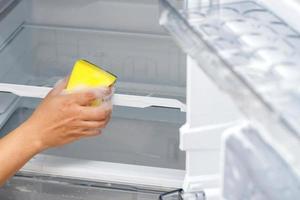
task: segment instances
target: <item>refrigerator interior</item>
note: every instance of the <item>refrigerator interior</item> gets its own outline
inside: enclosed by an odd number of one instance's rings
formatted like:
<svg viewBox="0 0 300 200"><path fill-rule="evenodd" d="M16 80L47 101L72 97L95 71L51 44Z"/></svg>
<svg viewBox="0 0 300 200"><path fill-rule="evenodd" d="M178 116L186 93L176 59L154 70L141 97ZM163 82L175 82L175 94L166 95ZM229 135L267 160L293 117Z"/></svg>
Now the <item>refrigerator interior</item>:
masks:
<svg viewBox="0 0 300 200"><path fill-rule="evenodd" d="M83 181L109 182L151 187L168 188L181 188L184 182L187 158L186 153L181 151L179 146L192 150L189 155L190 160L189 165L196 170L188 169L190 175L200 179L201 187L217 188L220 181L220 139L224 128L240 117L236 112L231 101L220 92L201 70L197 70L195 84L191 85L192 96L197 95L197 100L189 105L198 107L189 110L192 126L198 128L206 127L201 134L190 134L197 137L197 141L191 137L180 144L179 128L186 122L186 95L187 57L158 24L159 16L158 2L154 0L104 0L90 1L74 0L71 5L68 0L16 0L0 17L0 57L1 61L0 72L0 89L7 92L1 92L0 123L2 136L19 125L32 113L39 102L41 98L30 98L38 89L51 87L60 79L70 72L75 61L80 58L86 59L118 75L119 79L116 88L116 95L128 95L142 101L146 98L150 106L143 108L133 105L118 105L114 107L113 117L109 126L99 138L88 139L60 148L49 150L31 160L21 171L50 177L65 177ZM21 97L15 94L22 94L28 97ZM190 149L189 141L194 144ZM180 1L175 1L181 6ZM16 178L16 183L21 179Z"/></svg>
<svg viewBox="0 0 300 200"><path fill-rule="evenodd" d="M87 139L59 148L49 150L39 155L29 163L30 172L37 166L41 165L43 170L33 170L36 174L50 173L45 166L46 161L39 162L41 157L46 156L51 166L51 159L60 160L51 176L63 176L64 170L70 172L71 163L75 160L75 168L80 168L84 173L80 176L85 177L84 167L92 161L97 167L99 163L114 163L118 168L113 172L118 174L117 181L128 183L122 177L131 176L125 173L131 172L135 183L148 185L146 179L137 178L137 174L145 174L149 171L148 178L152 185L156 185L164 187L180 187L183 181L185 166L185 153L179 150L179 128L185 123L185 112L179 107L170 107L157 103L155 98L170 100L183 106L185 102L186 74L186 56L176 45L172 40L158 25L158 9L156 1L137 1L133 0L119 1L108 1L104 0L83 2L78 0L74 1L49 1L23 0L14 2L1 16L0 29L6 29L1 33L0 42L0 53L1 65L0 76L1 88L7 88L12 85L47 87L53 87L58 80L69 74L75 61L82 58L101 66L119 76L115 93L132 97L147 97L149 102L153 100L153 105L145 108L140 108L133 106L115 106L111 122L100 137ZM37 98L23 97L6 92L1 92L0 98L2 98L0 122L1 127L0 135L4 136L28 118L41 100ZM109 174L105 176L104 181L108 181L113 178ZM147 13L150 18L137 19ZM25 93L32 93L30 89L23 89ZM126 21L119 20L126 16Z"/></svg>

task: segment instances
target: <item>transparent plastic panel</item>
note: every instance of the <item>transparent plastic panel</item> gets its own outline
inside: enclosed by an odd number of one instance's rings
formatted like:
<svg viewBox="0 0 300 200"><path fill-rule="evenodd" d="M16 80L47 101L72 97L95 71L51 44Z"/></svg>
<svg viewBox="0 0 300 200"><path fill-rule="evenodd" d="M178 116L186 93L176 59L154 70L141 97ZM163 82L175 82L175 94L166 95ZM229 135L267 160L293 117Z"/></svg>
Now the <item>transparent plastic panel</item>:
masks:
<svg viewBox="0 0 300 200"><path fill-rule="evenodd" d="M289 128L294 129L297 133L299 128L300 111L298 93L299 77L299 60L300 46L299 33L297 32L263 5L253 1L242 1L230 3L221 3L217 1L212 1L207 5L201 1L194 1L202 4L189 9L184 9L178 12L178 19L184 20L194 37L189 37L191 41L189 42L181 38L191 36L183 33L189 34L189 30L171 30L172 33L176 35L181 31L182 36L179 40L186 50L198 58L201 67L214 78L221 82L227 82L221 85L235 96L243 95L243 91L233 91L232 88L237 88L241 87L252 91L257 97L257 101L263 101L271 112L275 112L283 118L289 123ZM218 67L214 62L216 58L212 58L206 63L202 63L198 54L200 50L205 51L201 54L214 54L214 56L219 58L218 62L223 62L223 66ZM170 14L169 26L168 25L167 19L162 18L162 23L166 23L167 27L174 27L176 22ZM198 40L199 43L204 42L201 47L197 46L197 42L193 44L192 40ZM246 107L250 107L251 102L244 102ZM164 6L170 2L162 0ZM223 68L228 68L228 72ZM226 76L236 76L233 78ZM181 23L177 21L178 25ZM243 84L242 86L236 84Z"/></svg>
<svg viewBox="0 0 300 200"><path fill-rule="evenodd" d="M102 0L92 1L76 0L71 3L67 1L57 0L25 0L29 11L29 18L25 21L35 24L42 24L63 26L82 27L96 28L108 30L114 30L145 33L151 33L163 35L167 34L158 23L159 18L158 5L158 0Z"/></svg>
<svg viewBox="0 0 300 200"><path fill-rule="evenodd" d="M228 131L228 134L224 141L224 148L223 191L224 199L236 200L241 199L247 199L260 200L264 199L281 200L293 200L298 198L300 194L300 179L283 159L270 144L267 139L261 136L262 130L252 125L244 125Z"/></svg>
<svg viewBox="0 0 300 200"><path fill-rule="evenodd" d="M160 36L148 34L139 34L88 29L23 25L18 29L4 45L0 49L0 58L2 62L0 76L0 82L6 83L32 85L37 86L53 86L55 82L70 73L76 60L81 59L85 59L102 67L110 71L119 77L119 84L116 88L118 93L120 89L130 93L130 91L149 95L151 93L160 93L161 96L170 94L177 95L184 97L185 79L185 56L175 45L171 39L167 36Z"/></svg>
<svg viewBox="0 0 300 200"><path fill-rule="evenodd" d="M298 157L300 150L300 123L299 82L300 78L299 39L300 34L283 19L279 17L260 1L198 1L203 3L189 7L183 4L179 9L177 0L160 0L161 6L161 22L185 51L194 58L202 69L226 92L230 94L242 111L246 114L248 118L261 124L269 131L264 133L274 141L277 149L294 168L299 173L300 161ZM204 2L212 2L205 5ZM197 2L195 1L184 1L188 2Z"/></svg>
<svg viewBox="0 0 300 200"><path fill-rule="evenodd" d="M98 183L79 181L64 179L52 178L24 176L18 176L11 179L5 186L0 189L0 196L1 200L35 200L39 199L48 200L83 200L81 199L90 200L156 200L162 191L152 189L133 187L118 185L111 184L107 183Z"/></svg>

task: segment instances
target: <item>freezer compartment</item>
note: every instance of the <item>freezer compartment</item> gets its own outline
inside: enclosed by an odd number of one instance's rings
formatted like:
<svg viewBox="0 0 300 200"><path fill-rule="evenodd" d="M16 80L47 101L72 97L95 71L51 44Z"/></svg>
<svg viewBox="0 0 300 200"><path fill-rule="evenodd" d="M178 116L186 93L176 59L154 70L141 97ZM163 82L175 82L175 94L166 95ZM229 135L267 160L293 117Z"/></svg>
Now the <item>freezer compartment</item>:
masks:
<svg viewBox="0 0 300 200"><path fill-rule="evenodd" d="M35 199L54 200L83 200L81 199L90 200L113 200L117 199L122 200L154 200L158 199L159 194L163 192L155 188L143 188L126 186L107 183L99 183L83 181L79 181L68 179L52 178L35 176L21 175L15 177L11 180L3 187L0 190L0 196L1 200L31 200Z"/></svg>
<svg viewBox="0 0 300 200"><path fill-rule="evenodd" d="M248 118L261 124L267 129L265 137L270 138L272 143L289 164L293 166L295 171L299 171L300 162L298 154L300 150L299 129L300 110L299 103L299 74L299 33L284 20L277 15L271 8L260 1L186 1L188 4L180 4L175 0L160 0L161 6L161 22L188 54L197 61L198 65L226 92L230 94L242 111L246 114ZM285 2L271 1L278 7L286 8Z"/></svg>
<svg viewBox="0 0 300 200"><path fill-rule="evenodd" d="M115 106L111 122L101 136L90 138L59 148L49 150L43 153L48 155L85 160L110 162L157 167L161 168L180 169L185 169L185 154L179 150L179 129L185 120L185 114L175 109L153 108L142 109L136 108L130 108ZM8 120L1 130L0 135L5 135L18 126L30 116L36 105L41 100L30 98L23 98L15 109L15 111Z"/></svg>

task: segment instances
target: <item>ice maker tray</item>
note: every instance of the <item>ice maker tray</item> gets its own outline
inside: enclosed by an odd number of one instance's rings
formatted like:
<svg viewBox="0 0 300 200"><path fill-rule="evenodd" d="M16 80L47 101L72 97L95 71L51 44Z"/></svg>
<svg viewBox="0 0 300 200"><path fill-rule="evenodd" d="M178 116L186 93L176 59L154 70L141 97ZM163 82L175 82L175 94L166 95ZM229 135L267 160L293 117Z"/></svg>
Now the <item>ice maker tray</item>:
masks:
<svg viewBox="0 0 300 200"><path fill-rule="evenodd" d="M265 135L272 140L282 154L300 174L300 161L299 157L300 149L300 58L300 34L268 8L257 1L235 1L230 3L225 1L213 1L208 5L202 4L200 0L198 5L191 5L187 8L181 9L180 4L175 0L160 0L161 8L161 22L186 52L196 60L201 68L222 88L229 93L248 117L252 120L258 122L266 128L271 135Z"/></svg>

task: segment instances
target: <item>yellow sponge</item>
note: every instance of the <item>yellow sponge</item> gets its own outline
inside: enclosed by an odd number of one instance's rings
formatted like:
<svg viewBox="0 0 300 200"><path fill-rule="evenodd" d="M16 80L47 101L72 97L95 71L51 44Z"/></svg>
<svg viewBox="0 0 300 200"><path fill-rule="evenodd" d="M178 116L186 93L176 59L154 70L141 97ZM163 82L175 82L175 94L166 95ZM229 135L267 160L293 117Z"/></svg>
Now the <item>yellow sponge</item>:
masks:
<svg viewBox="0 0 300 200"><path fill-rule="evenodd" d="M67 87L67 91L72 91L77 89L86 88L94 88L105 87L109 87L115 84L117 77L111 73L106 71L95 65L87 61L83 60L78 60L75 64L68 83Z"/></svg>

